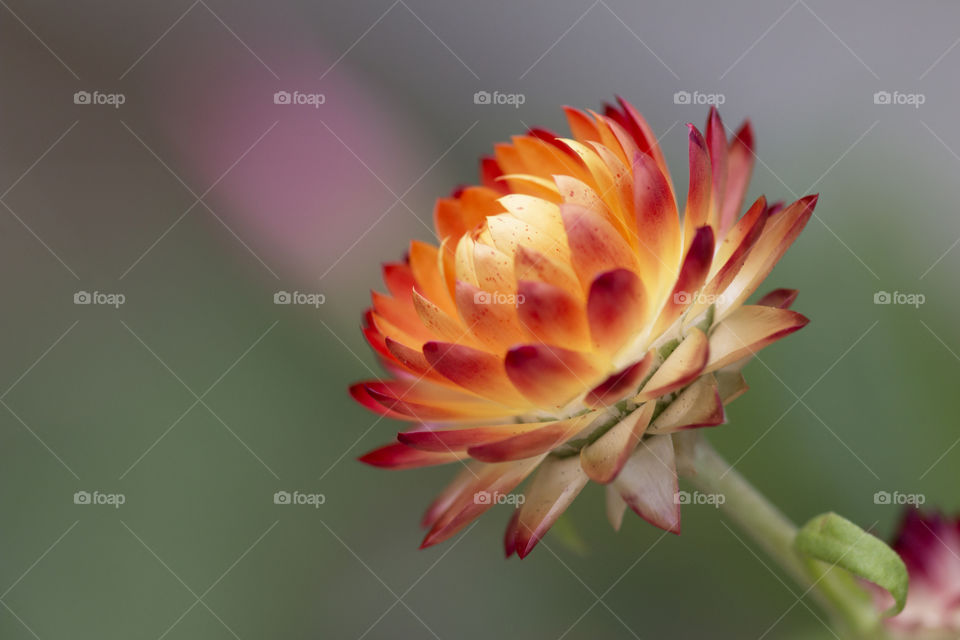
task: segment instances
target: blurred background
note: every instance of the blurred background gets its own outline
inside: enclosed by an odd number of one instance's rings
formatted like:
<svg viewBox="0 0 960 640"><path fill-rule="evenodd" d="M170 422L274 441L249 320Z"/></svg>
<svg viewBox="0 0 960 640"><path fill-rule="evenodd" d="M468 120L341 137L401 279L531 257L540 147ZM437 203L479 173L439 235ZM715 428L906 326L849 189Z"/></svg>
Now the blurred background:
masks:
<svg viewBox="0 0 960 640"><path fill-rule="evenodd" d="M712 442L796 521L831 509L888 538L902 509L874 495L919 495L930 505L960 510L956 380L960 372L958 215L960 7L949 3L782 1L656 3L607 0L466 3L429 0L264 3L187 0L153 3L1 0L0 10L0 294L4 303L0 372L0 635L4 638L591 638L830 638L797 589L733 533L710 505L685 507L683 536L668 536L630 515L618 535L607 526L600 491L591 486L540 548L525 561L503 561L501 539L510 506L496 507L462 538L418 552L420 513L454 471L446 468L392 473L360 466L355 457L392 439L400 424L374 417L348 399L347 384L377 373L358 326L371 288L380 288L380 263L402 257L410 238L429 239L433 201L456 185L476 180L478 155L532 125L566 132L561 104L593 109L620 93L644 112L660 139L681 191L686 181L686 121L702 125L712 100L731 127L752 118L759 158L749 196L791 200L810 192L822 193L815 218L767 283L802 290L796 308L813 320L805 330L768 350L745 371L752 390L729 408L729 424L710 433ZM274 504L281 491L323 496L323 505ZM522 104L477 104L475 93L522 95ZM274 304L285 291L306 304ZM878 292L889 292L892 304L874 304Z"/></svg>

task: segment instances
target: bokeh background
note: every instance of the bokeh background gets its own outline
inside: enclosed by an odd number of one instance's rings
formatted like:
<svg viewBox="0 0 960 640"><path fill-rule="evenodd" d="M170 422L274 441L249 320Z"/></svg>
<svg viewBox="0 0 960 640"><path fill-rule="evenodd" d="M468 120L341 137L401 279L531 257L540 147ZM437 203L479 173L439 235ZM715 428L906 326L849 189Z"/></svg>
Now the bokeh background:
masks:
<svg viewBox="0 0 960 640"><path fill-rule="evenodd" d="M496 142L536 124L564 131L561 104L595 109L618 93L636 103L657 131L682 190L686 180L685 122L703 123L707 106L675 103L675 92L720 95L727 126L752 118L760 156L750 194L789 199L819 191L817 216L767 282L802 290L796 308L813 319L805 330L765 352L746 372L752 391L729 407L730 424L709 434L715 445L797 522L833 509L884 537L891 535L901 508L874 501L876 491L921 494L929 505L960 509L956 379L960 373L958 216L960 7L950 3L776 1L656 3L619 0L450 2L419 0L345 2L178 0L161 3L1 0L0 7L0 298L3 303L0 368L0 634L4 639L111 638L829 638L802 595L706 505L685 508L683 536L667 536L631 516L618 535L605 522L600 491L590 487L536 553L522 562L502 559L501 536L510 507L496 507L462 538L419 552L418 516L452 469L391 473L361 466L355 456L392 438L399 425L370 415L349 400L345 387L376 369L358 327L371 288L380 288L379 263L402 256L409 238L431 239L432 202L456 184L475 180L478 158ZM273 504L274 492L294 490L326 497L320 508ZM523 94L522 106L474 104L476 91ZM273 304L278 291L323 294L322 306ZM74 304L79 291L124 295L120 307ZM274 104L277 90L325 96L320 106ZM123 506L74 504L80 491L124 495ZM878 291L924 295L920 306L874 304ZM923 105L874 103L880 91L923 96ZM122 95L123 104L76 104L79 90L102 96Z"/></svg>

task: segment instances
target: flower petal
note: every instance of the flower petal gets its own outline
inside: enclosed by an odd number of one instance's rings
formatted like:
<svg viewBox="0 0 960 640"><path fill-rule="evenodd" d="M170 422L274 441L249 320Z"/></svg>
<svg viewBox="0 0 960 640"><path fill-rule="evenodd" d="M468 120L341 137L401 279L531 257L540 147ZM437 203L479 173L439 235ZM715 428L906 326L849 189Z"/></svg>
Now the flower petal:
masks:
<svg viewBox="0 0 960 640"><path fill-rule="evenodd" d="M693 124L688 124L689 134L689 185L684 217L684 240L685 246L689 247L698 229L711 221L713 181L710 158L705 140L699 130Z"/></svg>
<svg viewBox="0 0 960 640"><path fill-rule="evenodd" d="M711 210L712 217L710 224L719 232L722 227L719 212L722 206L722 200L725 193L727 174L727 165L728 147L726 133L718 111L715 106L710 106L705 133L705 140L708 149L712 174L712 194L714 205Z"/></svg>
<svg viewBox="0 0 960 640"><path fill-rule="evenodd" d="M782 309L789 309L797 297L799 292L797 290L780 288L772 291L764 295L761 299L757 301L757 305L774 307Z"/></svg>
<svg viewBox="0 0 960 640"><path fill-rule="evenodd" d="M449 452L440 453L424 451L410 447L401 443L394 443L375 449L358 458L359 461L376 467L400 470L445 464L465 458L465 454Z"/></svg>
<svg viewBox="0 0 960 640"><path fill-rule="evenodd" d="M431 503L421 518L421 528L430 529L450 507L479 474L483 466L480 462L462 462L462 467L455 477Z"/></svg>
<svg viewBox="0 0 960 640"><path fill-rule="evenodd" d="M560 287L572 295L583 295L579 282L568 261L556 261L532 249L521 245L514 256L515 262L514 269L517 280L534 280Z"/></svg>
<svg viewBox="0 0 960 640"><path fill-rule="evenodd" d="M578 434L591 424L596 418L595 414L589 413L564 420L550 422L536 429L526 431L515 436L489 443L470 447L467 451L472 458L486 462L499 462L529 458L553 450Z"/></svg>
<svg viewBox="0 0 960 640"><path fill-rule="evenodd" d="M503 364L503 359L490 353L461 345L438 342L428 342L423 347L423 354L425 359L435 371L461 387L484 397L508 406L530 407L529 401L517 391L507 376Z"/></svg>
<svg viewBox="0 0 960 640"><path fill-rule="evenodd" d="M602 408L616 404L635 391L650 371L655 361L655 353L652 349L646 353L643 358L622 370L611 375L603 382L588 393L584 400L585 405L592 408Z"/></svg>
<svg viewBox="0 0 960 640"><path fill-rule="evenodd" d="M590 387L599 372L585 354L550 345L540 344L516 346L507 353L505 363L507 374L514 385L522 394L540 407L560 408Z"/></svg>
<svg viewBox="0 0 960 640"><path fill-rule="evenodd" d="M422 450L439 452L462 451L472 447L505 440L530 432L539 430L553 423L552 421L533 423L509 423L490 426L471 427L452 429L421 429L398 433L398 440L405 444Z"/></svg>
<svg viewBox="0 0 960 640"><path fill-rule="evenodd" d="M648 402L633 411L594 442L582 448L580 454L580 464L586 474L591 480L603 484L609 483L617 477L627 460L639 443L649 423L657 402Z"/></svg>
<svg viewBox="0 0 960 640"><path fill-rule="evenodd" d="M566 231L573 265L583 287L587 289L598 273L624 267L636 270L635 253L620 234L608 220L592 211L580 206L567 204L560 206Z"/></svg>
<svg viewBox="0 0 960 640"><path fill-rule="evenodd" d="M542 456L514 462L482 465L472 480L461 488L448 507L434 523L421 544L422 549L450 538L493 505L499 495L507 495L536 468L542 460Z"/></svg>
<svg viewBox="0 0 960 640"><path fill-rule="evenodd" d="M606 486L605 497L605 501L606 513L608 520L615 531L619 531L622 525L624 515L627 508L627 504L621 496L619 491L613 484Z"/></svg>
<svg viewBox="0 0 960 640"><path fill-rule="evenodd" d="M817 196L806 196L779 212L770 214L761 236L751 250L746 261L732 282L724 292L722 300L717 306L718 317L721 318L740 306L758 287L777 263L805 226L812 215L817 202Z"/></svg>
<svg viewBox="0 0 960 640"><path fill-rule="evenodd" d="M590 345L590 332L583 303L562 288L538 281L522 280L518 283L517 316L527 335L527 341L559 344L563 344L577 350L587 350Z"/></svg>
<svg viewBox="0 0 960 640"><path fill-rule="evenodd" d="M731 140L728 147L726 181L720 214L720 233L722 238L735 221L743 201L751 176L755 160L753 131L749 121L746 121Z"/></svg>
<svg viewBox="0 0 960 640"><path fill-rule="evenodd" d="M456 281L456 303L460 318L472 335L477 345L497 354L505 353L507 346L523 341L525 335L516 315L515 305L511 299L492 294L464 281Z"/></svg>
<svg viewBox="0 0 960 640"><path fill-rule="evenodd" d="M525 494L525 499L519 510L514 539L514 545L519 558L526 557L563 512L567 509L588 481L586 474L581 470L576 457L558 458L549 456L541 465Z"/></svg>
<svg viewBox="0 0 960 640"><path fill-rule="evenodd" d="M706 335L694 326L683 341L677 346L656 371L638 395L634 398L634 402L642 402L674 391L687 385L699 376L707 364L710 351Z"/></svg>
<svg viewBox="0 0 960 640"><path fill-rule="evenodd" d="M714 376L703 376L681 392L647 429L650 434L670 433L674 431L698 427L715 426L723 423L724 419L723 401L718 390L718 384Z"/></svg>
<svg viewBox="0 0 960 640"><path fill-rule="evenodd" d="M634 183L634 207L637 226L640 230L638 241L639 271L652 282L666 282L672 279L679 269L682 246L682 238L677 205L668 179L654 159L645 154L639 153L635 156L633 165ZM651 291L656 296L661 291Z"/></svg>
<svg viewBox="0 0 960 640"><path fill-rule="evenodd" d="M638 276L632 271L627 269L616 269L599 274L590 285L586 310L593 347L598 350L607 354L613 354L626 344L628 339L642 330L646 304L643 286Z"/></svg>
<svg viewBox="0 0 960 640"><path fill-rule="evenodd" d="M654 327L652 335L657 336L670 327L690 304L695 302L698 293L703 285L710 268L714 249L714 238L713 229L707 225L697 229L695 236L689 247L673 289L666 300Z"/></svg>
<svg viewBox="0 0 960 640"><path fill-rule="evenodd" d="M634 453L630 457L613 484L629 507L650 523L672 533L680 534L680 507L678 497L678 483L674 450L671 435L660 435L644 439Z"/></svg>
<svg viewBox="0 0 960 640"><path fill-rule="evenodd" d="M748 305L741 307L719 323L712 330L709 342L710 360L706 367L706 371L713 371L726 366L752 354L787 335L807 325L809 320L801 314L785 309L755 305Z"/></svg>
<svg viewBox="0 0 960 640"><path fill-rule="evenodd" d="M417 290L425 297L438 306L448 314L455 314L456 311L451 298L443 275L440 270L440 258L438 248L423 242L415 241L410 243L409 254L410 268L416 282Z"/></svg>

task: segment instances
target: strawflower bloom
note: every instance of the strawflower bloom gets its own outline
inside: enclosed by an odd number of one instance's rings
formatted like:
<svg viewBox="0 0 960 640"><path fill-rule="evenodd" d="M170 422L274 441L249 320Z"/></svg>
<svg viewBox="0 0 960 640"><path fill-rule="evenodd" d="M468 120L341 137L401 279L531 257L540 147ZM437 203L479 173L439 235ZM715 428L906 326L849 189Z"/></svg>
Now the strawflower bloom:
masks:
<svg viewBox="0 0 960 640"><path fill-rule="evenodd" d="M886 621L888 626L899 638L960 638L960 518L950 518L936 512L925 513L911 507L905 514L893 547L906 564L910 585L906 606L900 614ZM885 596L880 603L881 608L889 604Z"/></svg>
<svg viewBox="0 0 960 640"><path fill-rule="evenodd" d="M460 472L426 511L424 548L450 538L495 503L517 504L505 536L506 553L525 557L590 480L607 486L607 517L617 529L628 507L652 524L678 534L681 528L674 435L682 430L722 424L725 405L747 389L739 370L754 352L808 324L805 317L789 309L797 291L777 289L752 305L745 304L808 222L817 199L810 195L788 206L769 205L762 196L740 215L754 160L752 128L747 122L729 140L717 111L711 109L704 134L689 124L689 186L682 218L672 180L652 130L633 106L622 100L599 115L566 108L571 138L537 128L495 147L494 155L481 161L481 185L461 188L437 202L434 217L439 246L413 241L404 260L383 265L387 294L375 293L362 330L391 377L353 385L350 393L364 406L382 415L414 423L397 441L360 457L368 464L397 470L456 462ZM510 494L531 475L522 494Z"/></svg>

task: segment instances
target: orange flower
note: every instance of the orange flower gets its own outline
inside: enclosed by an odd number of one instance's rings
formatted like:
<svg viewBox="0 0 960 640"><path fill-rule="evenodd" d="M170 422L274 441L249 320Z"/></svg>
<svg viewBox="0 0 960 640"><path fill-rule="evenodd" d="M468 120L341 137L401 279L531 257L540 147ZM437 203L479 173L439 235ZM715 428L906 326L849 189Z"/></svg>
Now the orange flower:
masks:
<svg viewBox="0 0 960 640"><path fill-rule="evenodd" d="M496 147L494 156L482 160L482 185L465 187L437 203L434 218L440 246L413 241L405 261L383 265L388 295L374 293L363 331L392 378L355 384L350 393L362 404L379 414L416 423L395 442L359 458L374 466L401 469L458 462L464 467L424 515L425 547L446 540L495 503L517 504L506 534L506 554L526 555L590 480L607 485L607 512L617 529L628 506L652 524L679 534L680 519L673 432L723 423L725 405L747 389L739 370L753 352L804 326L809 320L788 308L797 292L777 289L753 305L744 305L806 224L817 200L811 195L788 206L768 205L763 197L739 215L754 161L752 129L746 122L729 142L717 111L711 110L704 135L689 125L689 187L682 219L664 157L647 123L632 105L622 100L599 115L566 108L572 139L537 128ZM523 494L509 495L532 473L534 477Z"/></svg>

